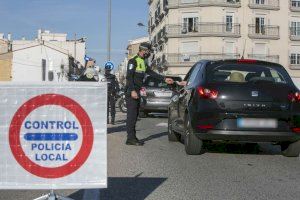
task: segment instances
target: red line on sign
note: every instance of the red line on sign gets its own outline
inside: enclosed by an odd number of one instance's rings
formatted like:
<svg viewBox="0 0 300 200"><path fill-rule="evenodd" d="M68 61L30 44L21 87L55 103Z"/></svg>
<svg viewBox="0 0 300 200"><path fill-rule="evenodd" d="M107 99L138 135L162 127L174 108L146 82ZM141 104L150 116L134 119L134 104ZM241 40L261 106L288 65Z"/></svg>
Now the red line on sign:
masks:
<svg viewBox="0 0 300 200"><path fill-rule="evenodd" d="M44 94L38 96L31 99L25 103L18 109L13 118L10 126L9 133L9 141L11 150L14 156L17 161L24 169L33 174L39 177L44 178L61 178L70 175L76 171L85 163L89 156L92 150L94 138L94 135L92 123L88 115L84 109L75 101L65 96L58 94ZM36 109L48 105L55 105L60 106L68 110L75 115L81 126L83 138L81 147L78 153L73 160L62 166L53 168L45 167L39 165L30 160L25 153L22 148L20 140L20 133L22 125L27 116Z"/></svg>

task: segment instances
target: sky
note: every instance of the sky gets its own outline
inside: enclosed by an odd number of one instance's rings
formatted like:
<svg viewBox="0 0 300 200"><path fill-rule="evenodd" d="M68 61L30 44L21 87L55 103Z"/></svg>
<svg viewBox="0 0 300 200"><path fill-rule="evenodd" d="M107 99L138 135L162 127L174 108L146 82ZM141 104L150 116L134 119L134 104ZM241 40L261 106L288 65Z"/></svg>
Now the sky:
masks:
<svg viewBox="0 0 300 200"><path fill-rule="evenodd" d="M24 36L27 40L36 38L38 29L50 30L51 32L64 33L68 33L68 39L73 39L76 32L78 38L83 37L87 37L87 55L96 59L98 66L103 66L107 59L107 34L108 0L0 0L0 33L12 33L13 39L20 39ZM116 66L120 64L125 57L126 49L129 40L147 35L147 28L136 26L140 21L147 26L148 7L147 0L112 0L112 49L111 53L112 61Z"/></svg>

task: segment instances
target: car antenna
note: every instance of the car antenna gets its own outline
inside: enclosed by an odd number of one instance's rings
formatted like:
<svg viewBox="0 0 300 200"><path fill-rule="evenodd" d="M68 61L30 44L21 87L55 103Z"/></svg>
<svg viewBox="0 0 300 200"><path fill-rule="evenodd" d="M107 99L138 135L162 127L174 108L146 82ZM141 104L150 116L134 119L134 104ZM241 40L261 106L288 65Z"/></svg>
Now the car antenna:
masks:
<svg viewBox="0 0 300 200"><path fill-rule="evenodd" d="M243 52L241 58L242 59L244 59L245 50L246 48L246 44L247 40L245 39L243 50Z"/></svg>

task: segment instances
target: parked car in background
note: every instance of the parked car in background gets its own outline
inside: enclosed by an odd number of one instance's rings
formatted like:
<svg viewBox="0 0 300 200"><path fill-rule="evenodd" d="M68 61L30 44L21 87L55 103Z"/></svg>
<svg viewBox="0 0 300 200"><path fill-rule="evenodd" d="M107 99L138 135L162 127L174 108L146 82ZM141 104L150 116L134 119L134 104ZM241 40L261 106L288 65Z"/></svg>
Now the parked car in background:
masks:
<svg viewBox="0 0 300 200"><path fill-rule="evenodd" d="M168 132L168 136L170 141L184 140L186 153L191 155L203 153L203 142L208 141L228 141L257 143L260 142L268 142L281 145L282 155L294 157L299 156L300 150L300 94L284 67L278 64L253 60L225 60L221 61L200 61L193 66L184 79L187 83L185 87L179 90L177 94L173 96L169 107Z"/></svg>
<svg viewBox="0 0 300 200"><path fill-rule="evenodd" d="M160 81L156 79L149 76L145 79L144 83L144 87L142 87L140 91L141 99L140 113L140 117L147 117L149 113L153 112L158 113L167 113L168 111L168 107L173 93L171 87L173 86L168 86L164 81ZM175 81L181 81L182 79L181 77L177 76L166 76L170 78L171 78Z"/></svg>

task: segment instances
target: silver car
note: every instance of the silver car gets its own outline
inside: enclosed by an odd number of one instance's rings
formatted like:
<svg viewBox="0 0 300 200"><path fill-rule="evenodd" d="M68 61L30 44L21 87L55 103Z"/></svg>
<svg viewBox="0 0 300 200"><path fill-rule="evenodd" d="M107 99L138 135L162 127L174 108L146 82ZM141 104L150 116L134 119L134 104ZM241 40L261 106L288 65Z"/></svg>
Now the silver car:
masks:
<svg viewBox="0 0 300 200"><path fill-rule="evenodd" d="M165 82L161 81L158 80L148 76L145 80L144 83L144 87L142 87L140 91L141 99L141 103L139 116L142 117L147 117L149 113L167 113L171 98L173 94L172 90L172 86L168 86ZM167 76L175 81L182 81L181 77L177 76Z"/></svg>

